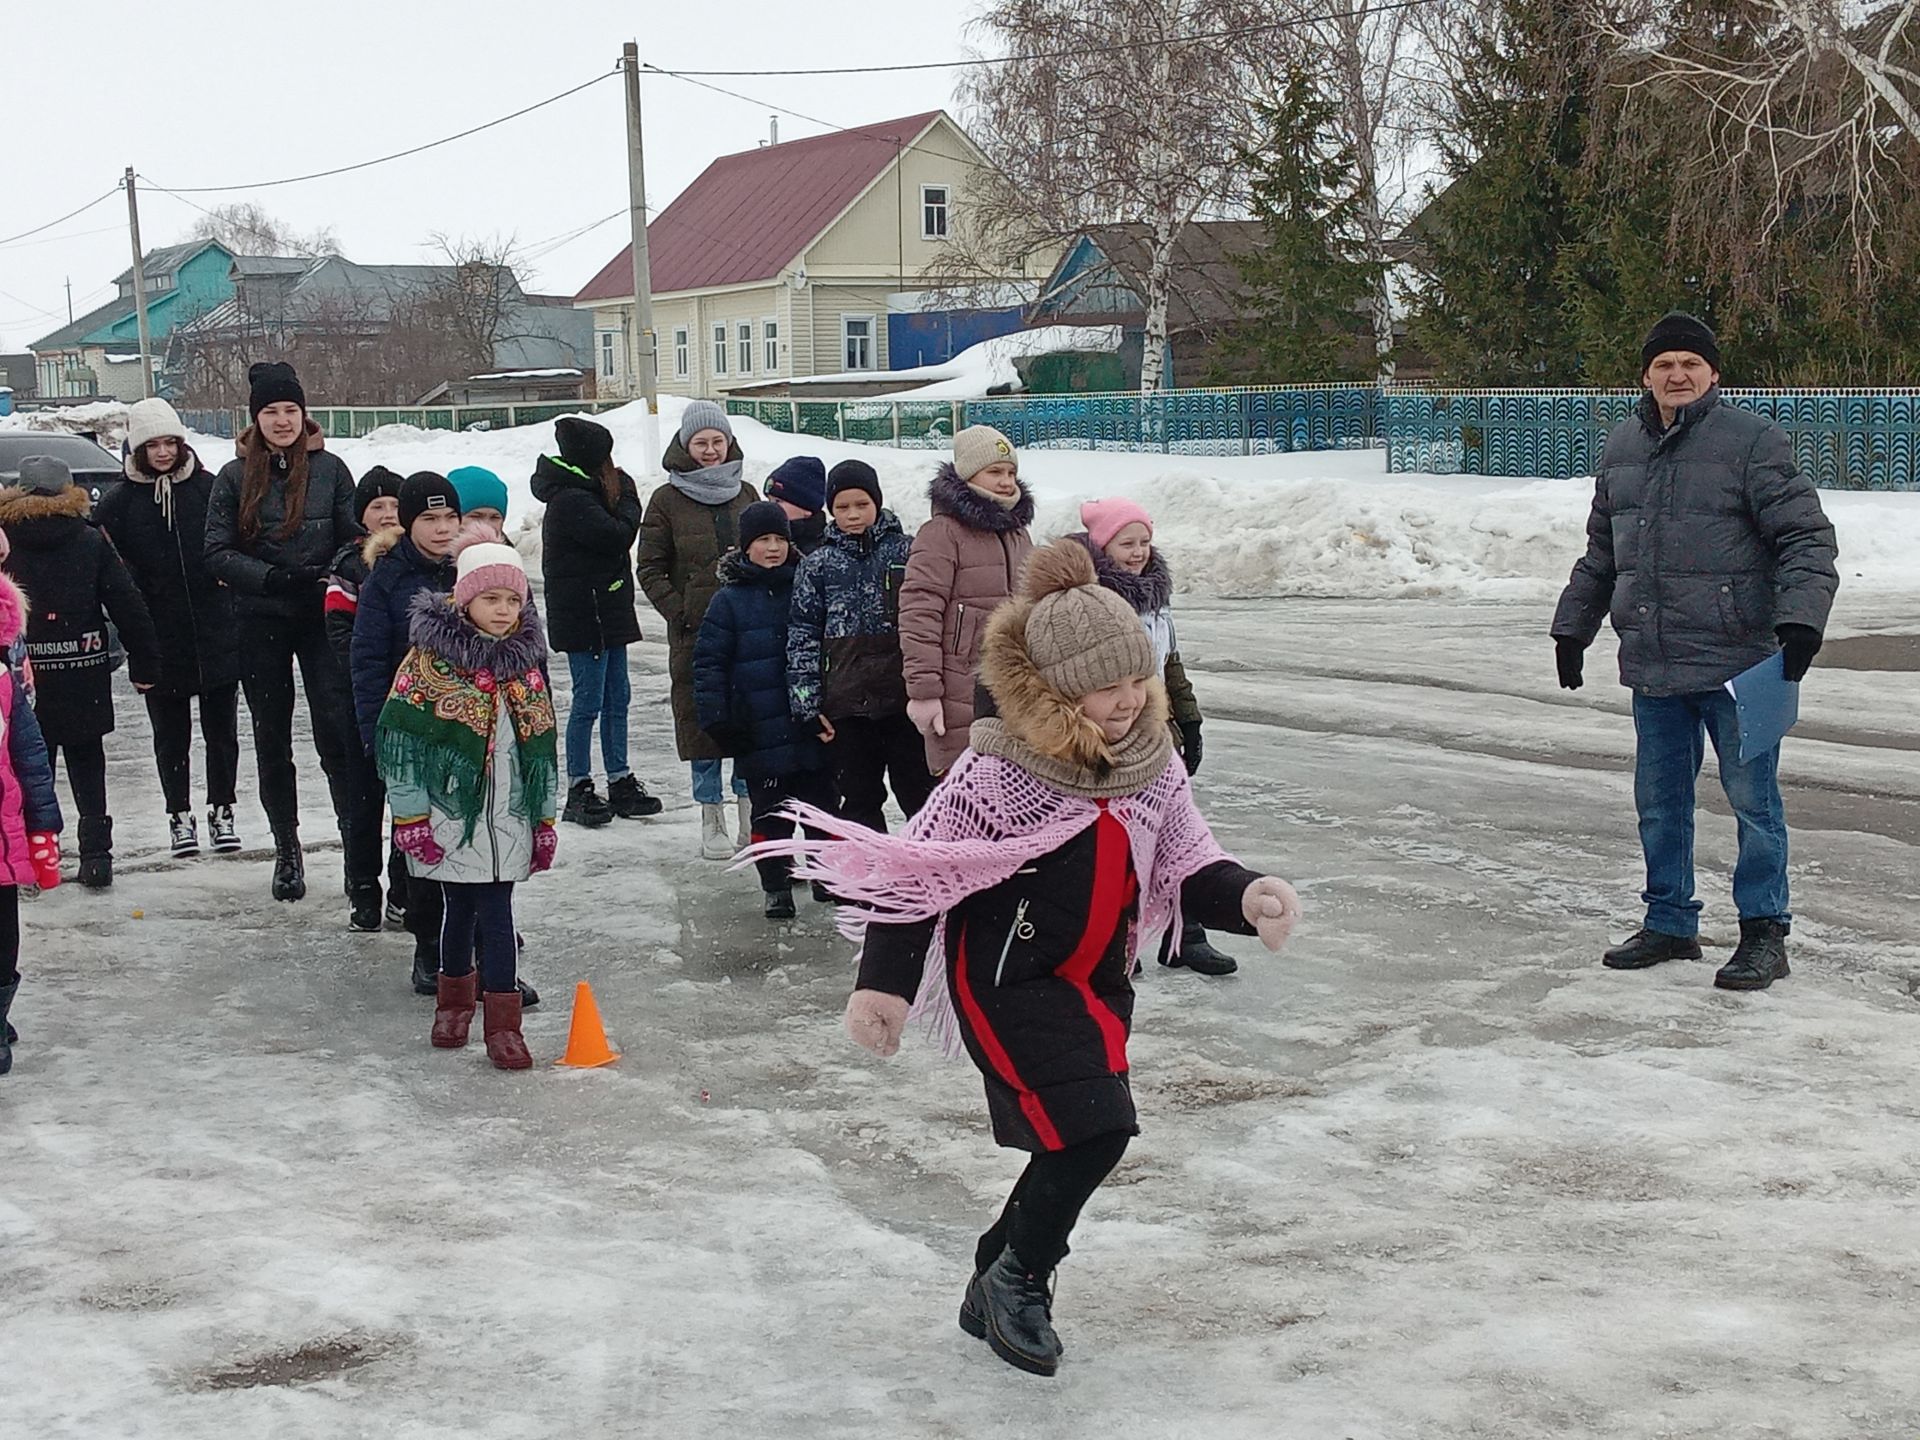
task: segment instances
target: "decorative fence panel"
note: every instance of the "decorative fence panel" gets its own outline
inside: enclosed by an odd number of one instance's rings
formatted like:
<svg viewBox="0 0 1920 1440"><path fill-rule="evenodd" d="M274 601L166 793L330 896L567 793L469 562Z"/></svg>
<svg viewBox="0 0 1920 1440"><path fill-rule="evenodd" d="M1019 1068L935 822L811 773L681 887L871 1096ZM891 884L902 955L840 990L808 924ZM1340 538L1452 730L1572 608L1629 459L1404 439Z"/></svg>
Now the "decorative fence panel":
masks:
<svg viewBox="0 0 1920 1440"><path fill-rule="evenodd" d="M1556 478L1590 475L1596 470L1609 428L1633 414L1641 392L1632 390L1446 391L1395 387L1383 392L1382 407L1389 471ZM1723 390L1723 401L1756 411L1777 422L1789 435L1801 466L1822 488L1864 490L1920 490L1920 389L1832 390Z"/></svg>
<svg viewBox="0 0 1920 1440"><path fill-rule="evenodd" d="M360 438L383 426L399 424L434 430L497 429L543 423L567 414L596 414L630 403L621 399L551 403L522 403L491 405L368 407L312 407L308 413L328 438Z"/></svg>

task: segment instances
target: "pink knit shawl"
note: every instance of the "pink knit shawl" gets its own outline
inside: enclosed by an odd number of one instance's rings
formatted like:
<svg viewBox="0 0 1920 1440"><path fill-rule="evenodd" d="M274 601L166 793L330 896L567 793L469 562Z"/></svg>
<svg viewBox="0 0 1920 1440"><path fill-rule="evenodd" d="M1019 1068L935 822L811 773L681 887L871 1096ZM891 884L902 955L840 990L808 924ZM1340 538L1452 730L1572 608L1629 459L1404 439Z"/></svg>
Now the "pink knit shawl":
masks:
<svg viewBox="0 0 1920 1440"><path fill-rule="evenodd" d="M894 924L938 920L910 1017L921 1021L950 1056L964 1052L946 981L945 918L962 900L998 886L1036 859L1057 850L1097 820L1099 802L1052 789L1012 760L967 751L900 836L881 834L799 802L786 807L788 815L820 835L759 843L743 853L737 865L775 856L793 856L798 880L822 882L844 901L837 924L846 938L859 942L870 922ZM1195 804L1185 768L1171 760L1160 776L1138 792L1106 803L1128 834L1133 865L1141 886L1140 921L1129 938L1130 960L1137 952L1138 937L1180 925L1180 890L1188 878L1229 856L1219 847Z"/></svg>

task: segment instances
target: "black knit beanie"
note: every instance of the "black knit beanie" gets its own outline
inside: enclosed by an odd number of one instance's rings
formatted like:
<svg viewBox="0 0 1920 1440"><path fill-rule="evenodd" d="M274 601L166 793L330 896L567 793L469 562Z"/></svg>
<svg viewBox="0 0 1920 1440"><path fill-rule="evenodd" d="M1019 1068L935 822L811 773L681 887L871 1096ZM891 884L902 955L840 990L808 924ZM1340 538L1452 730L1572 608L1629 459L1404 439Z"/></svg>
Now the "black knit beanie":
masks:
<svg viewBox="0 0 1920 1440"><path fill-rule="evenodd" d="M375 464L355 484L355 518L363 524L365 513L369 505L379 498L399 498L404 478L385 466Z"/></svg>
<svg viewBox="0 0 1920 1440"><path fill-rule="evenodd" d="M613 454L613 436L607 428L591 420L567 415L555 421L556 443L560 459L591 476L597 476Z"/></svg>
<svg viewBox="0 0 1920 1440"><path fill-rule="evenodd" d="M293 367L285 362L256 362L249 367L249 419L256 419L261 410L274 403L290 401L306 409L306 399L303 388Z"/></svg>
<svg viewBox="0 0 1920 1440"><path fill-rule="evenodd" d="M456 517L460 516L461 508L457 490L445 476L432 471L421 471L408 476L398 491L400 524L404 530L410 530L413 523L422 515L430 511L447 511Z"/></svg>
<svg viewBox="0 0 1920 1440"><path fill-rule="evenodd" d="M1642 371L1643 375L1659 354L1676 351L1700 355L1716 372L1722 368L1721 357L1713 331L1702 321L1684 312L1672 311L1662 317L1650 331L1642 347Z"/></svg>
<svg viewBox="0 0 1920 1440"><path fill-rule="evenodd" d="M739 521L739 548L744 552L756 540L768 535L777 535L781 538L791 541L791 526L785 512L777 502L760 501L749 505L741 513Z"/></svg>
<svg viewBox="0 0 1920 1440"><path fill-rule="evenodd" d="M863 491L871 497L876 508L883 506L883 494L877 473L871 465L856 459L847 459L835 465L828 475L828 506L843 491L854 489Z"/></svg>

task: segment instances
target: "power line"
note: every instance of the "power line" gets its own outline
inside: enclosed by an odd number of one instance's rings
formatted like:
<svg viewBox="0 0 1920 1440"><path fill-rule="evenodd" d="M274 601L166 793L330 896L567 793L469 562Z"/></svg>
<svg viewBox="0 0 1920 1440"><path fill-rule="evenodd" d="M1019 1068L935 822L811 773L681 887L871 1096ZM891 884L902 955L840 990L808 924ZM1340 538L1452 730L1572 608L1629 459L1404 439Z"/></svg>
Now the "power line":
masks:
<svg viewBox="0 0 1920 1440"><path fill-rule="evenodd" d="M363 161L310 173L251 183L190 187L164 187L155 182L148 182L172 195L225 193L279 187L354 172L425 152L504 124L576 94L618 74L618 70L609 70L575 86L511 112L452 134L395 152Z"/></svg>
<svg viewBox="0 0 1920 1440"><path fill-rule="evenodd" d="M8 245L52 228L89 210L120 192L121 187L117 182L113 187L96 198L58 218L17 234L0 239L0 246Z"/></svg>
<svg viewBox="0 0 1920 1440"><path fill-rule="evenodd" d="M1156 38L1046 52L884 65L750 70L668 70L646 66L685 80L696 76L722 78L812 77L898 73L1035 62L1152 48L1164 45L1184 45L1294 29L1323 21L1345 18L1354 12L1350 8L1256 25L1237 27L1167 40ZM1434 0L1385 0L1369 7L1368 15L1407 10L1430 4Z"/></svg>

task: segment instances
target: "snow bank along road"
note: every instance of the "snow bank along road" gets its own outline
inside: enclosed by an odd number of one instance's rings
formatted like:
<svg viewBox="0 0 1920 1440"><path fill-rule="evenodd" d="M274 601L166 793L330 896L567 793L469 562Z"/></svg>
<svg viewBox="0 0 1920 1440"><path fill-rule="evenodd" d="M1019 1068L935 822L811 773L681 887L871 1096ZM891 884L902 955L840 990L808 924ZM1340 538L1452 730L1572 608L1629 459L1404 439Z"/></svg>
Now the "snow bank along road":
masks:
<svg viewBox="0 0 1920 1440"><path fill-rule="evenodd" d="M497 1074L478 1051L430 1052L402 936L351 937L330 854L301 907L271 905L260 814L243 860L170 864L138 706L123 702L113 778L123 878L103 897L64 887L27 905L16 1071L0 1087L0 1331L7 1433L47 1437L370 1436L1051 1436L1109 1431L1158 1437L1912 1437L1920 1426L1920 1257L1916 1253L1920 680L1913 599L1844 594L1836 625L1838 667L1819 668L1785 766L1795 831L1795 976L1756 997L1714 992L1708 963L1613 975L1596 954L1638 918L1625 694L1599 682L1572 696L1554 690L1544 604L1453 600L1184 602L1183 642L1211 722L1202 797L1229 847L1301 882L1309 923L1278 960L1244 944L1238 979L1146 976L1135 1055L1145 1134L1091 1208L1058 1289L1068 1361L1054 1383L1016 1375L953 1324L973 1235L1018 1169L985 1141L975 1075L916 1048L881 1064L838 1033L851 965L818 907L785 930L759 920L753 878L698 863L683 770L668 758L663 647L636 650L636 764L674 803L658 821L564 834L557 871L526 888L527 970L549 997L527 1028L542 1061L560 1053L570 981L590 978L625 1059L606 1071ZM1730 948L1731 821L1704 816L1700 845L1709 937ZM305 766L309 838L325 831L318 769Z"/></svg>

